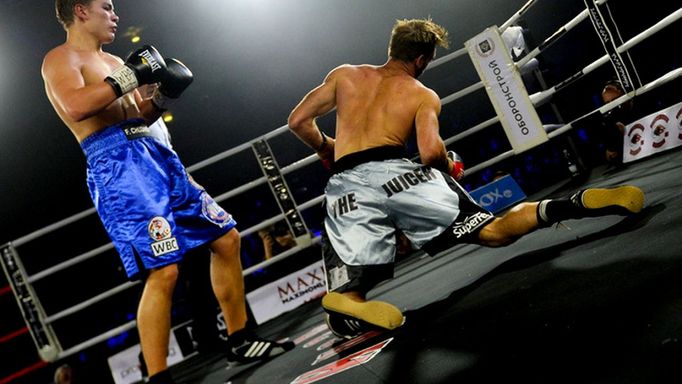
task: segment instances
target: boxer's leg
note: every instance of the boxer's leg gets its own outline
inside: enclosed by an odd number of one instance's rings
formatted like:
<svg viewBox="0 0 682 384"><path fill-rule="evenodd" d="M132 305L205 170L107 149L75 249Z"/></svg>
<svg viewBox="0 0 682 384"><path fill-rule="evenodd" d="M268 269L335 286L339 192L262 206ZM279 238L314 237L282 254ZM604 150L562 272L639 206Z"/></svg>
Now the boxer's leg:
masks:
<svg viewBox="0 0 682 384"><path fill-rule="evenodd" d="M240 256L240 237L237 229L232 229L224 235L212 242L210 246L212 250L210 272L211 284L215 295L218 300L219 305L225 317L228 335L245 327L247 320L247 315L245 305L244 286Z"/></svg>
<svg viewBox="0 0 682 384"><path fill-rule="evenodd" d="M404 316L400 310L392 304L377 300L366 301L366 293L380 282L389 279L393 276L393 264L356 266L347 265L333 249L325 232L323 236L323 252L329 292L322 298L322 306L327 314L327 325L336 336L343 338L351 338L372 329L395 329L404 323Z"/></svg>
<svg viewBox="0 0 682 384"><path fill-rule="evenodd" d="M596 188L583 190L576 193L569 198L563 198L531 203L521 203L501 217L495 219L484 227L479 233L479 239L482 245L491 246L502 246L510 243L539 227L550 225L563 220L602 216L615 214L620 215L626 215L640 212L644 203L644 194L639 188L632 186L620 186L622 187L600 189Z"/></svg>
<svg viewBox="0 0 682 384"><path fill-rule="evenodd" d="M324 309L328 314L327 321L328 326L337 337L350 338L375 327L391 330L401 326L404 322L404 317L402 313L398 308L391 304L386 302L375 300L365 301L364 296L357 292L350 291L342 293L336 292L331 292L324 296L322 300L322 305Z"/></svg>
<svg viewBox="0 0 682 384"><path fill-rule="evenodd" d="M538 219L541 225L549 225L562 220L609 215L626 215L640 212L643 208L645 197L641 189L634 186L621 186L613 188L592 188L579 191L569 198L541 201L538 206Z"/></svg>
<svg viewBox="0 0 682 384"><path fill-rule="evenodd" d="M238 231L234 228L210 244L212 252L211 261L211 281L214 292L224 316L228 330L228 360L234 363L248 363L263 360L274 357L294 348L294 344L290 342L279 343L258 337L249 330L245 328L247 320L244 286L240 257L240 237Z"/></svg>
<svg viewBox="0 0 682 384"><path fill-rule="evenodd" d="M177 264L172 264L156 269L150 270L138 308L137 317L137 324L140 336L140 342L149 375L152 376L166 369L166 360L168 353L169 336L170 332L172 297L178 274Z"/></svg>

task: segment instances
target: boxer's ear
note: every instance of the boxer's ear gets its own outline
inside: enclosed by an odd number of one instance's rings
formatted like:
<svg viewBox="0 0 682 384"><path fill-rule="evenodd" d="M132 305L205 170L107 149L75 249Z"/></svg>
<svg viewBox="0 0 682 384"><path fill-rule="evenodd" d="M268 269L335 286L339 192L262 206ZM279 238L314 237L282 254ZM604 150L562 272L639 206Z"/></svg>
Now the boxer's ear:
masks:
<svg viewBox="0 0 682 384"><path fill-rule="evenodd" d="M88 13L87 5L79 3L74 6L74 18L77 18L83 21L87 20L89 16Z"/></svg>

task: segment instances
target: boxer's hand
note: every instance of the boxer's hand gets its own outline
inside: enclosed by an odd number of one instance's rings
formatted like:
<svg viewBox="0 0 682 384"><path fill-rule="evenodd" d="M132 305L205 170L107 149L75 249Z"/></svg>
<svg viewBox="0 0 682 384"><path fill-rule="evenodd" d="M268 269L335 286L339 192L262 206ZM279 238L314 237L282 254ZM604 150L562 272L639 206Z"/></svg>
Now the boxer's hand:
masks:
<svg viewBox="0 0 682 384"><path fill-rule="evenodd" d="M459 155L453 151L447 151L448 163L448 173L457 181L461 180L464 175L464 165L463 161Z"/></svg>
<svg viewBox="0 0 682 384"><path fill-rule="evenodd" d="M326 139L326 144L316 152L326 170L331 171L333 167L334 161L334 152L335 140L325 135Z"/></svg>
<svg viewBox="0 0 682 384"><path fill-rule="evenodd" d="M141 85L155 83L160 81L166 73L166 64L163 58L160 54L153 46L146 45L130 54L123 65L115 70L104 80L110 83L118 97L131 91Z"/></svg>
<svg viewBox="0 0 682 384"><path fill-rule="evenodd" d="M160 109L167 109L170 104L177 100L181 94L193 81L193 74L183 63L178 60L173 58L166 59L167 70L162 80L160 85L155 92L152 98L152 102Z"/></svg>

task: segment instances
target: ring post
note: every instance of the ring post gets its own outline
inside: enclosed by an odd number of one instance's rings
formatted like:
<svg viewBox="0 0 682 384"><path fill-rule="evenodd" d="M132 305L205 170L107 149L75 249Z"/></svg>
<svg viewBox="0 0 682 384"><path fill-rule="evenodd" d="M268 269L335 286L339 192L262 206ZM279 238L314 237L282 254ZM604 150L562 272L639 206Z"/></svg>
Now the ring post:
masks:
<svg viewBox="0 0 682 384"><path fill-rule="evenodd" d="M25 322L28 328L36 346L41 359L47 362L51 362L57 359L61 350L61 346L51 325L45 323L45 312L38 299L31 285L28 281L27 274L16 250L11 242L4 245L0 248L1 252L0 260L7 279L11 287Z"/></svg>
<svg viewBox="0 0 682 384"><path fill-rule="evenodd" d="M295 239L297 245L302 246L310 245L311 241L310 233L298 209L298 207L282 174L269 145L266 140L261 140L253 143L252 147L259 164L282 213L283 213L288 226Z"/></svg>

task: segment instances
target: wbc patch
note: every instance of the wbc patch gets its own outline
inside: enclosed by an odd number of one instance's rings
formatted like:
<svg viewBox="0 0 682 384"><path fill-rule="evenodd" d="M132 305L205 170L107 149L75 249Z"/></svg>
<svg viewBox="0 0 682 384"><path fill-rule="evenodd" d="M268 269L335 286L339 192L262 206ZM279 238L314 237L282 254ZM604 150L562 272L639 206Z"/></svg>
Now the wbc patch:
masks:
<svg viewBox="0 0 682 384"><path fill-rule="evenodd" d="M230 222L233 217L225 211L207 192L203 192L201 197L202 201L202 213L208 220L222 228Z"/></svg>
<svg viewBox="0 0 682 384"><path fill-rule="evenodd" d="M164 217L158 216L151 219L148 224L148 231L149 235L155 242L151 243L151 246L154 256L160 256L180 249L176 238L172 236L171 228L169 222Z"/></svg>

